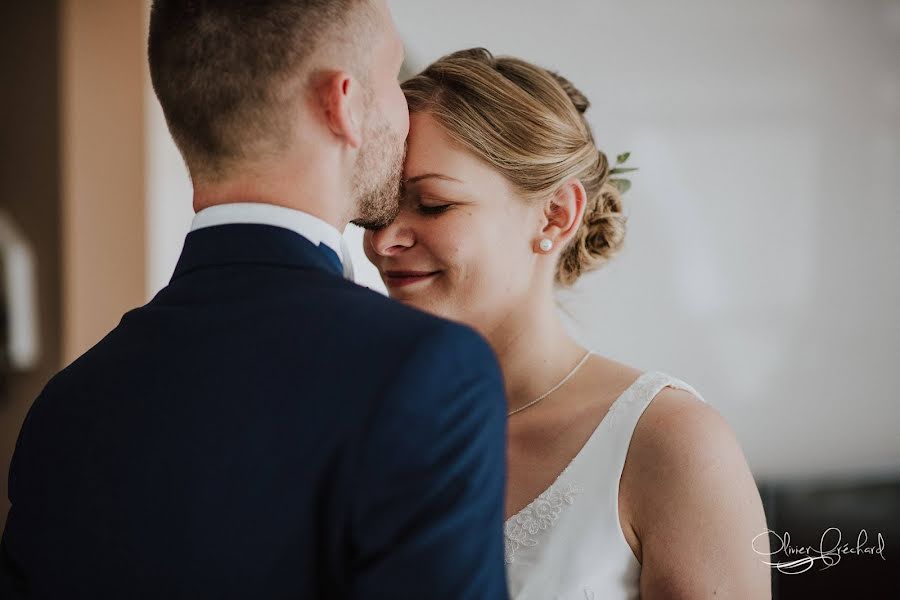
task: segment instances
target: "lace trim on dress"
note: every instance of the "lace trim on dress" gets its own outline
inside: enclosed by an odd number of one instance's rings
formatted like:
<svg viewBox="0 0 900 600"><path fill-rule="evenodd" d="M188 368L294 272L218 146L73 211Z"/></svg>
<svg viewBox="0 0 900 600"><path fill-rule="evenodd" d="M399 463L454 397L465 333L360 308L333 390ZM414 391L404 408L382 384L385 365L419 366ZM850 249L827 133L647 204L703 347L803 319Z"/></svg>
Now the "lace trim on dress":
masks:
<svg viewBox="0 0 900 600"><path fill-rule="evenodd" d="M679 380L660 372L644 372L610 408L606 416L601 423L608 420L608 426L614 430L619 428L622 413L630 406L639 401L649 403L657 394L650 394L654 391L658 394L662 389L669 387L689 392L702 402L706 402L693 387Z"/></svg>
<svg viewBox="0 0 900 600"><path fill-rule="evenodd" d="M552 528L558 520L561 513L564 508L573 504L575 497L583 491L580 487L573 483L562 485L560 480L568 468L560 474L556 482L527 506L505 523L505 564L512 564L515 560L516 555L522 547L534 547L538 544L537 535Z"/></svg>
<svg viewBox="0 0 900 600"><path fill-rule="evenodd" d="M625 409L637 401L645 398L647 389L654 387L654 382L651 377L647 377L645 374L640 377L614 402L601 422L613 430L618 430L620 423L621 415Z"/></svg>

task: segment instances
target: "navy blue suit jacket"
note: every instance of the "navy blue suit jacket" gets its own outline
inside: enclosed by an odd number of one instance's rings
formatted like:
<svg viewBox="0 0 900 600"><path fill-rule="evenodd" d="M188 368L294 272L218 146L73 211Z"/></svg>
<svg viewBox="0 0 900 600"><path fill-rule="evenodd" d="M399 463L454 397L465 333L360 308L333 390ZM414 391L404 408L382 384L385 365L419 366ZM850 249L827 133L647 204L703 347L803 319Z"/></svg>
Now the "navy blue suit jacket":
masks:
<svg viewBox="0 0 900 600"><path fill-rule="evenodd" d="M22 428L11 465L9 514L0 552L0 598L233 598L494 599L507 597L502 536L505 477L505 400L496 358L483 340L469 329L416 311L343 279L334 257L290 230L263 225L225 225L190 232L172 281L147 305L127 313L111 334L51 380L33 405Z"/></svg>

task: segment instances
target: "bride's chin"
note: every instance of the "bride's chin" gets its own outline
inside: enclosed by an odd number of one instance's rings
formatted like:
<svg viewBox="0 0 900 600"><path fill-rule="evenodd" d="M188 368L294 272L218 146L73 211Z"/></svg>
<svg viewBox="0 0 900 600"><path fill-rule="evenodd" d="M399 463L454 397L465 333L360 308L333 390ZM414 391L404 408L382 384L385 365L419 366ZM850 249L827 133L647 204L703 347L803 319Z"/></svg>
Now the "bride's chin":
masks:
<svg viewBox="0 0 900 600"><path fill-rule="evenodd" d="M423 293L408 293L400 291L398 292L390 292L389 296L393 299L413 308L441 317L449 318L440 311L438 306Z"/></svg>

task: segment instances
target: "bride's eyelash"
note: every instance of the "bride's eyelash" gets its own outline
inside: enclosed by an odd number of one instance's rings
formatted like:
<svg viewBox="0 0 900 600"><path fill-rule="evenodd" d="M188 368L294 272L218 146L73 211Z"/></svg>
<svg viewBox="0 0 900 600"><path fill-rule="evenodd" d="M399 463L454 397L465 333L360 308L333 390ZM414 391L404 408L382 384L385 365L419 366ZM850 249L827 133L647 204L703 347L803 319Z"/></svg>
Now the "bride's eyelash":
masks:
<svg viewBox="0 0 900 600"><path fill-rule="evenodd" d="M453 205L447 204L435 206L426 206L419 203L417 207L420 213L424 215L435 215L440 214L445 212Z"/></svg>
<svg viewBox="0 0 900 600"><path fill-rule="evenodd" d="M432 201L436 201L440 202L441 200L437 198L431 198L415 193L408 196L416 211L423 215L430 216L441 214L452 208L453 204L445 201L444 204L429 206L422 203L423 199L427 198Z"/></svg>

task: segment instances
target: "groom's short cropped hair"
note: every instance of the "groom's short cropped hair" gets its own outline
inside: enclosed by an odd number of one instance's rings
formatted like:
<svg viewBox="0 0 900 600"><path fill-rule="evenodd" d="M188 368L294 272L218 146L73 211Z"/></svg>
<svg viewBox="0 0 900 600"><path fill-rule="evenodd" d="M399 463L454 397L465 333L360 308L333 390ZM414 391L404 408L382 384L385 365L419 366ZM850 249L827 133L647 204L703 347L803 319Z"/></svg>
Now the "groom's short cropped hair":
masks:
<svg viewBox="0 0 900 600"><path fill-rule="evenodd" d="M356 59L359 77L365 80L367 36L373 36L375 10L370 0L154 0L151 10L148 51L151 80L172 135L187 164L193 179L218 180L233 166L246 158L264 158L285 150L293 130L293 109L303 91L305 62L326 43Z"/></svg>

